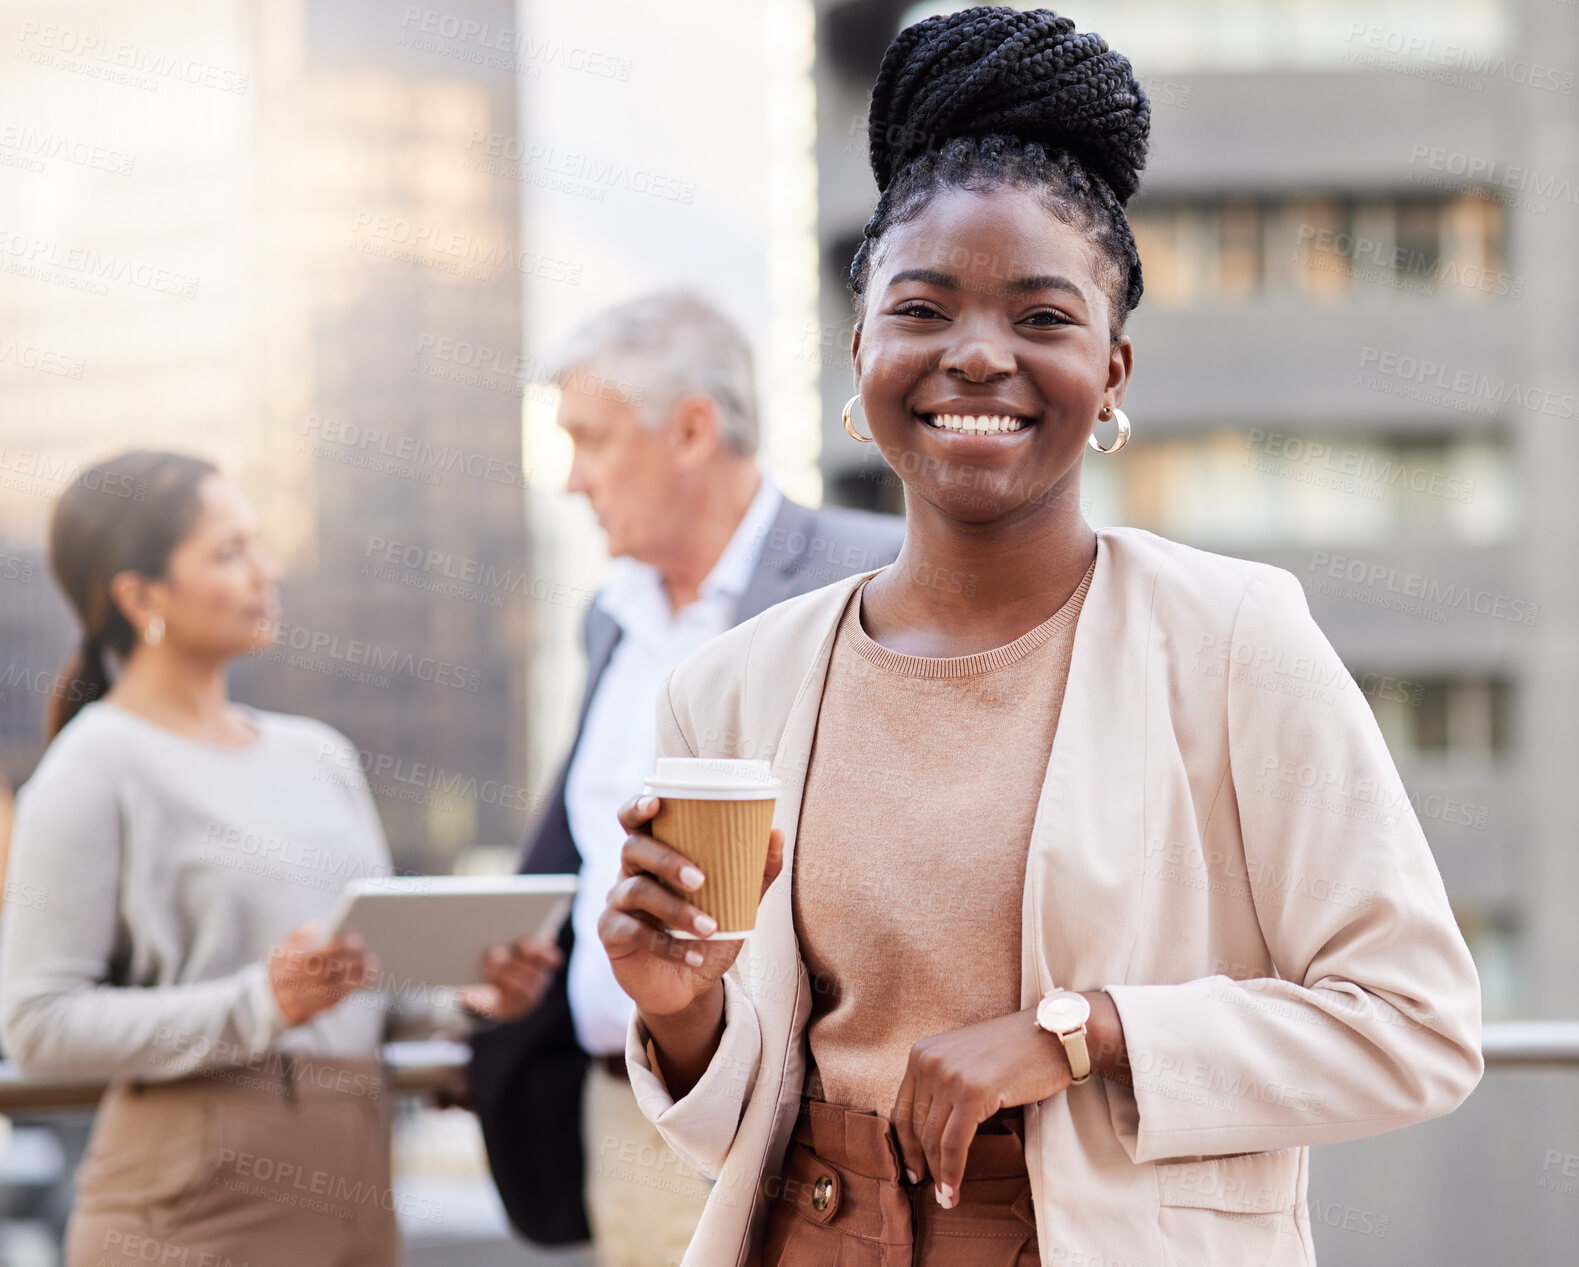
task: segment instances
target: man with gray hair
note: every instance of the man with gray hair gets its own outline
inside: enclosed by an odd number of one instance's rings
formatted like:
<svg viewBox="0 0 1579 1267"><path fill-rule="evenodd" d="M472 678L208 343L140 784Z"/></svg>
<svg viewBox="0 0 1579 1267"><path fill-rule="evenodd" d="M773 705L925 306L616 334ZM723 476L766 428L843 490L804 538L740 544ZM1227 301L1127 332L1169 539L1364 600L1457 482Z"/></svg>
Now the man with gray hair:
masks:
<svg viewBox="0 0 1579 1267"><path fill-rule="evenodd" d="M532 1241L560 1245L595 1237L603 1267L638 1267L679 1261L704 1206L709 1182L679 1159L639 1111L625 1071L625 1036L632 1005L618 985L595 929L608 892L618 878L624 836L615 812L654 766L656 693L665 675L701 644L779 601L894 560L903 537L900 518L836 508L811 509L788 500L756 464L759 432L750 347L738 326L696 294L678 289L649 295L602 313L573 335L552 363L551 376L560 389L558 422L575 445L567 489L587 496L616 558L584 624L588 674L574 743L523 855L523 872L580 872L581 886L560 940L568 962L536 1012L474 1038L470 1088L498 1186L513 1224Z"/></svg>

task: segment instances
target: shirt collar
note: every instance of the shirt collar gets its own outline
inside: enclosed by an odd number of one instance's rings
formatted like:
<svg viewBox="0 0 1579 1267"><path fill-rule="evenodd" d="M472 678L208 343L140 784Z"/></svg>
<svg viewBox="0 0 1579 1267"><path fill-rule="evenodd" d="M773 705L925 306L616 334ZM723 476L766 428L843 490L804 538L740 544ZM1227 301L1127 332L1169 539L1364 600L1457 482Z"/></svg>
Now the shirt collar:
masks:
<svg viewBox="0 0 1579 1267"><path fill-rule="evenodd" d="M757 492L716 563L699 587L700 596L708 598L718 593L738 598L748 586L772 524L779 512L783 501L782 493L763 471Z"/></svg>

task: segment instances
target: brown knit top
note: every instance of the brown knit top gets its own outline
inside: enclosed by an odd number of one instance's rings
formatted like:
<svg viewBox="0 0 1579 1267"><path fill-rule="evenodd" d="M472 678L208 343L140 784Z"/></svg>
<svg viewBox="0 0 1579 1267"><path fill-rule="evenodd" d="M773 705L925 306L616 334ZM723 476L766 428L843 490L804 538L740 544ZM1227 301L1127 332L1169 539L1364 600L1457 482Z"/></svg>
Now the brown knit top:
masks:
<svg viewBox="0 0 1579 1267"><path fill-rule="evenodd" d="M1063 699L1079 610L1090 584L1094 563L1068 601L1057 613L1006 646L966 656L934 658L898 654L871 639L859 619L864 581L852 593L835 638L806 780L793 861L792 901L797 935L813 986L808 1094L839 1104L889 1115L915 1040L1021 1010L1021 912L1029 840Z"/></svg>

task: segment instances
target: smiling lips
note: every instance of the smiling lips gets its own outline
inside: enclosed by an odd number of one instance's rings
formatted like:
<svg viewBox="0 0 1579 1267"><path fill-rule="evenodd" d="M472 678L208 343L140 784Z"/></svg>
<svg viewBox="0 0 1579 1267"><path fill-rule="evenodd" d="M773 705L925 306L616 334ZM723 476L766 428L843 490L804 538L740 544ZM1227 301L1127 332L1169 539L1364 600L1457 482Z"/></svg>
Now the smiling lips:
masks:
<svg viewBox="0 0 1579 1267"><path fill-rule="evenodd" d="M1031 425L1030 419L1009 415L972 415L939 413L920 415L927 424L934 429L974 435L1008 434L1022 430Z"/></svg>

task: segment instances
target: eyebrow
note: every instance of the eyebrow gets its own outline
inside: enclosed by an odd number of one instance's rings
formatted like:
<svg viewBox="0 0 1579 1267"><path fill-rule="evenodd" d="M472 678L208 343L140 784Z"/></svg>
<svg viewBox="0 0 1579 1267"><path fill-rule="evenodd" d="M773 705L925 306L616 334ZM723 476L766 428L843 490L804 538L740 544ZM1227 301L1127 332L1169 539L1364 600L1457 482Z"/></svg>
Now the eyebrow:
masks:
<svg viewBox="0 0 1579 1267"><path fill-rule="evenodd" d="M1003 285L1004 290L1014 293L1023 293L1041 290L1056 290L1066 292L1083 301L1087 298L1084 291L1070 280L1060 275L1034 275L1007 280ZM965 283L955 275L931 269L919 268L900 271L890 281L890 286L906 282L917 282L955 290L966 289Z"/></svg>

